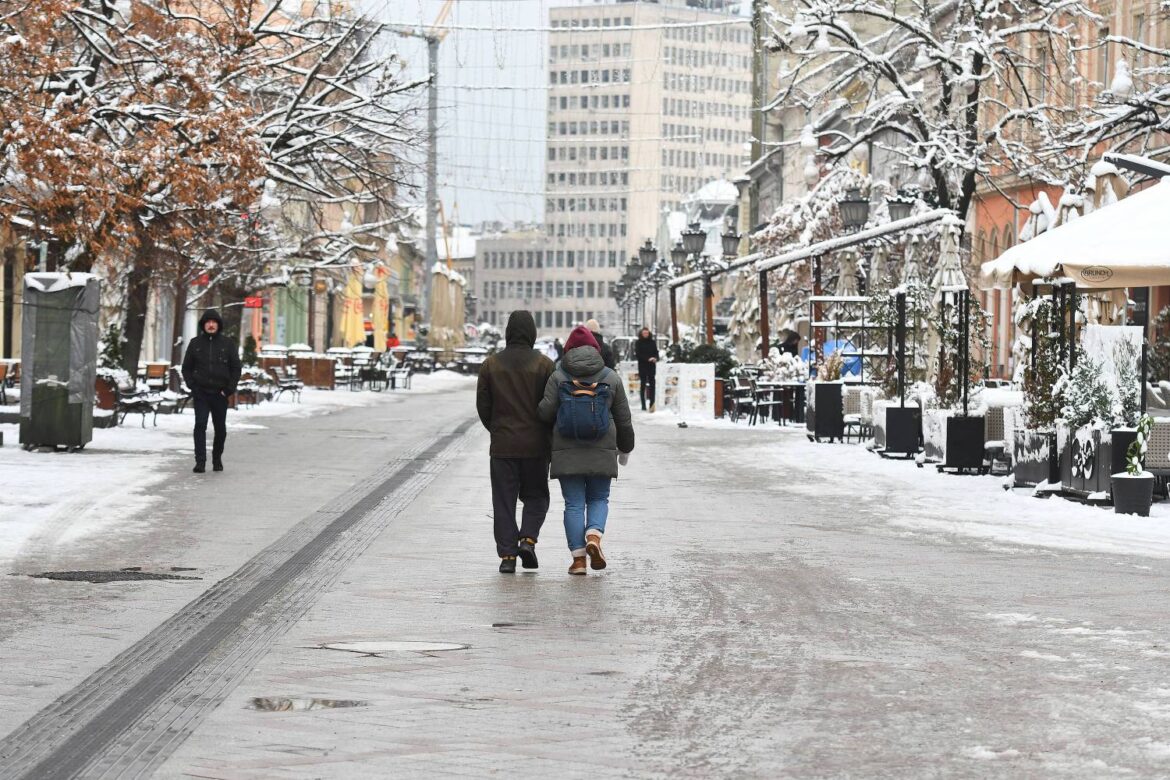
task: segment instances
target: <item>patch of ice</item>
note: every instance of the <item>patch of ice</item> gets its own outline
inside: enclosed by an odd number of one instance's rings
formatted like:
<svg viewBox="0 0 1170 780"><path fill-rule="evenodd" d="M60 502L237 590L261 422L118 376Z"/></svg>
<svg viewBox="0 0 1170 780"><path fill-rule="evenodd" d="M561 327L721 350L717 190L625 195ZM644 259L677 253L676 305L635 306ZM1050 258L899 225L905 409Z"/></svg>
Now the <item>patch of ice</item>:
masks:
<svg viewBox="0 0 1170 780"><path fill-rule="evenodd" d="M1019 653L1019 657L1029 658L1029 659L1063 663L1069 660L1064 657L1052 654L1042 653L1030 650L1024 650Z"/></svg>
<svg viewBox="0 0 1170 780"><path fill-rule="evenodd" d="M1019 756L1019 751L1011 749L996 750L986 746L980 745L963 748L961 752L965 757L977 760L994 760Z"/></svg>

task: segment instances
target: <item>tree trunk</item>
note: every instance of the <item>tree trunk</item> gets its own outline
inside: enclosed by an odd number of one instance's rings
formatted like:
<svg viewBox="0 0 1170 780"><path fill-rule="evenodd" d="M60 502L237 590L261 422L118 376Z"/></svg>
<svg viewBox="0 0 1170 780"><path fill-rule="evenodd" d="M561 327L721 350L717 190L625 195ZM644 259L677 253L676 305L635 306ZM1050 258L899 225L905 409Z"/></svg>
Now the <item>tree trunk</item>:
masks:
<svg viewBox="0 0 1170 780"><path fill-rule="evenodd" d="M150 250L143 245L135 254L134 260L135 266L128 275L127 304L124 324L123 367L133 377L137 376L137 369L143 341L149 294L150 276L146 260Z"/></svg>
<svg viewBox="0 0 1170 780"><path fill-rule="evenodd" d="M247 291L235 284L225 283L218 288L222 303L219 310L224 324L223 332L226 337L236 344L241 344L242 318L243 311L240 305Z"/></svg>

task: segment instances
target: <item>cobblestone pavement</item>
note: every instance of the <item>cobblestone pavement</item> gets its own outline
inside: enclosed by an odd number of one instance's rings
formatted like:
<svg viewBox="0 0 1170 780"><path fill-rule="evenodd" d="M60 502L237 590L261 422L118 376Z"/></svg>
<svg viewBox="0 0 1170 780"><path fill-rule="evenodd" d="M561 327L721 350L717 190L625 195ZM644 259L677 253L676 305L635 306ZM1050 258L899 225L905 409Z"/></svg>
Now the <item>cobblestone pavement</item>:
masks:
<svg viewBox="0 0 1170 780"><path fill-rule="evenodd" d="M27 585L1 597L0 617L15 617L16 634L4 641L4 731L12 731L60 696L132 682L100 677L116 654L171 636L161 663L174 663L181 643L160 623L252 573L263 583L280 565L281 541L308 540L351 510L352 520L291 583L314 583L296 591L276 589L211 644L192 675L124 704L150 714L141 722L114 711L125 723L83 770L84 775L235 778L432 776L631 777L1161 777L1170 773L1170 686L1163 683L1170 626L1163 595L1170 561L1042 549L905 529L888 523L890 512L940 512L938 502L876 474L835 480L813 470L812 445L794 432L638 425L638 450L614 487L605 572L570 579L556 499L540 545L541 569L506 577L494 572L485 432L457 427L471 417L471 392L463 391L309 421L288 421L249 441L254 469L224 484L209 513L196 512L187 482L175 480L167 510L124 544L154 564L195 561L201 582ZM46 729L23 729L0 744L0 756L44 742ZM337 438L346 429L387 432L400 462L386 463L386 440ZM96 549L69 554L88 568L127 558ZM387 501L360 502L374 489L387 491Z"/></svg>

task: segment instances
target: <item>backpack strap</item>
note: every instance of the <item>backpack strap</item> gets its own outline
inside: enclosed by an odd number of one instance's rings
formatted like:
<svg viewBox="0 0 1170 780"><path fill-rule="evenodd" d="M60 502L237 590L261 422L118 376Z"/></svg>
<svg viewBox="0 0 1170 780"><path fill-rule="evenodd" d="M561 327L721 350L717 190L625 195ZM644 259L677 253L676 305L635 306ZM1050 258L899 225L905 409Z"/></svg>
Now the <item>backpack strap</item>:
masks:
<svg viewBox="0 0 1170 780"><path fill-rule="evenodd" d="M572 385L571 395L576 396L596 396L597 392L598 383L587 383L574 379Z"/></svg>

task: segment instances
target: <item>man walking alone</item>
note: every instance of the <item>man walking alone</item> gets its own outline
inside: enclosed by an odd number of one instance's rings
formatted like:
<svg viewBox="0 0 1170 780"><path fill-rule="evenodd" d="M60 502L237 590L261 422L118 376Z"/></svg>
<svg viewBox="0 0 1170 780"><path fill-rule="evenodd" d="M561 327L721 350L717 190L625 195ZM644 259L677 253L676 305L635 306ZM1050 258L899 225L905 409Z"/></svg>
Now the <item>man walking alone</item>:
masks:
<svg viewBox="0 0 1170 780"><path fill-rule="evenodd" d="M641 407L644 412L647 408L647 402L652 413L655 409L656 377L656 367L659 357L659 352L656 340L647 327L643 327L635 344L635 351L640 381L640 393Z"/></svg>
<svg viewBox="0 0 1170 780"><path fill-rule="evenodd" d="M537 330L533 316L527 310L511 312L505 331L506 349L487 358L480 368L477 391L477 411L483 425L491 432L490 463L495 538L501 573L515 573L517 555L525 568L538 568L538 561L534 549L549 506L548 470L551 453L551 430L538 416L538 407L555 364L534 348ZM516 499L523 503L521 527L516 528Z"/></svg>
<svg viewBox="0 0 1170 780"><path fill-rule="evenodd" d="M214 429L212 455L214 472L223 471L222 456L226 439L226 417L228 398L236 389L241 374L241 365L236 345L222 334L223 321L216 309L207 309L199 320L199 333L188 345L182 365L182 377L193 395L195 415L194 442L196 464L193 471L204 474L206 461L206 432L209 415Z"/></svg>

